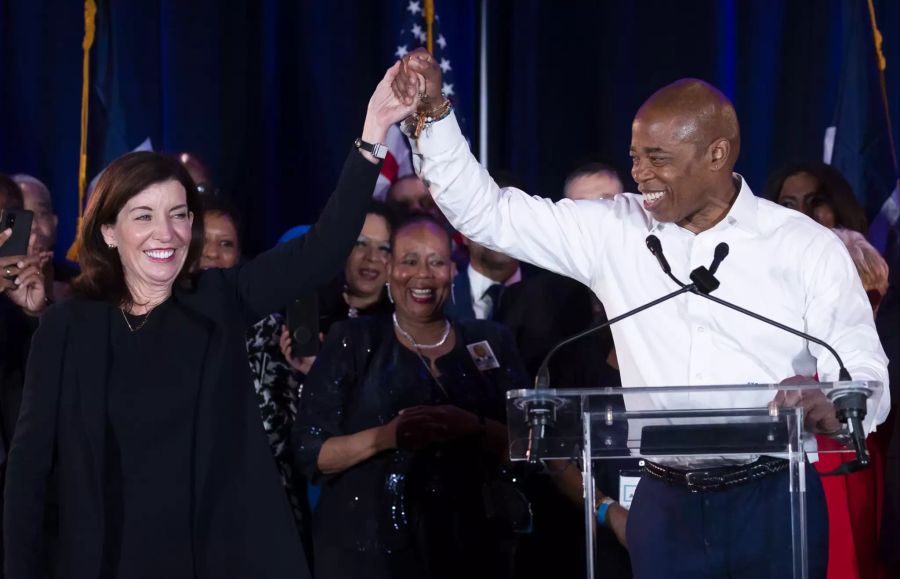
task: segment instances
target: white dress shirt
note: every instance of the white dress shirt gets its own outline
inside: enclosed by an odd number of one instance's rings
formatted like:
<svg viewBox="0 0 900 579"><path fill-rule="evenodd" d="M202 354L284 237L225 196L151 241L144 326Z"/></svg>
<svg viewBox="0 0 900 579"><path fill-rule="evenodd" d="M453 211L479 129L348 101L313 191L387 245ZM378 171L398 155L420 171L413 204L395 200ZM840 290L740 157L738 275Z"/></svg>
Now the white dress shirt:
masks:
<svg viewBox="0 0 900 579"><path fill-rule="evenodd" d="M659 238L674 275L686 282L693 268L710 265L717 243L727 242L731 251L715 273L721 284L714 295L809 334L835 347L854 380L876 380L884 384L880 399L869 401L867 429L885 420L890 406L886 358L875 329L872 310L856 270L843 244L833 233L802 214L754 196L743 177L739 194L724 220L697 235L672 223L658 223L643 207L641 194L624 193L608 200L555 202L512 188L500 189L470 152L453 115L428 127L413 148L421 157L421 173L441 210L459 232L487 247L588 284L602 302L610 319L677 289L645 246L645 238L652 233ZM694 295L682 295L612 326L623 386L639 386L777 383L790 376L818 374L820 381L838 381L838 363L822 347ZM693 408L765 407L775 392L726 392L687 396L652 394L626 397L630 410Z"/></svg>
<svg viewBox="0 0 900 579"><path fill-rule="evenodd" d="M473 310L476 318L481 320L488 319L496 306L492 301L491 297L486 294L487 290L495 284L499 283L475 270L470 262L467 269L467 273L469 278ZM513 275L501 284L507 287L522 280L521 268L517 268Z"/></svg>

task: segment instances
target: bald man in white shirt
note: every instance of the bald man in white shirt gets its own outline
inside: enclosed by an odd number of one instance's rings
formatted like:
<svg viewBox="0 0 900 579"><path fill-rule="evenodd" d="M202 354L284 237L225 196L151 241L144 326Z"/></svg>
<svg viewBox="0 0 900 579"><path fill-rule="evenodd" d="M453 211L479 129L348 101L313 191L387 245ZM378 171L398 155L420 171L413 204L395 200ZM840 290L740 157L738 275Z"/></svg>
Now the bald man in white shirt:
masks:
<svg viewBox="0 0 900 579"><path fill-rule="evenodd" d="M733 105L716 88L691 78L660 89L638 110L632 126L632 175L641 193L617 195L613 200L553 203L512 188L499 189L471 154L453 115L428 123L413 146L434 199L456 229L483 245L583 282L597 294L612 318L675 289L644 245L649 234L659 237L674 274L684 280L695 267L709 264L718 243L728 242L732 255L718 270L719 297L818 337L837 349L854 379L879 381L885 385L880 398L870 401L865 426L869 429L884 421L889 408L886 359L876 333L869 304L847 252L835 235L806 217L755 197L744 179L732 171L740 149L740 131ZM628 518L626 534L636 577L784 577L790 568L791 550L787 473L783 460L762 456L757 463L736 465L706 464L656 465L686 484L662 482L645 470ZM799 377L838 380L837 361L821 347L695 296L682 295L612 327L624 386L775 383ZM427 95L426 105L440 108L440 68L425 51L408 54L394 85L396 99L407 101ZM807 468L809 577L825 577L827 557L827 518L820 480ZM833 407L820 391L803 398L807 430L830 434L840 428ZM692 397L691 405L713 408L766 406L765 394L743 392ZM747 476L747 483L693 493L689 481L761 472L767 476ZM654 410L678 407L671 397L649 394L629 397L628 408Z"/></svg>

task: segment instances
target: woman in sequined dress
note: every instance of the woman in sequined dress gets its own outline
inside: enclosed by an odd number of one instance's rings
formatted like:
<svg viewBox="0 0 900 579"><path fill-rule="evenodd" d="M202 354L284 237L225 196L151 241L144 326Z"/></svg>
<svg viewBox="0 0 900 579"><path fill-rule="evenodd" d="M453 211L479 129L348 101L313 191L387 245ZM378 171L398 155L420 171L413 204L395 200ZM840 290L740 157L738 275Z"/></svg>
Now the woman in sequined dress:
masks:
<svg viewBox="0 0 900 579"><path fill-rule="evenodd" d="M493 322L478 320L451 324L443 314L453 273L449 236L441 225L428 216L414 216L395 230L388 273L390 295L395 304L395 314L353 319L334 326L306 382L293 435L297 466L323 487L313 522L315 576L319 579L354 577L507 577L510 548L509 519L498 514L510 510L510 500L485 501L485 495L514 497L497 479L506 452L505 391L525 386L527 379L509 330ZM474 353L476 346L493 352L487 361Z"/></svg>

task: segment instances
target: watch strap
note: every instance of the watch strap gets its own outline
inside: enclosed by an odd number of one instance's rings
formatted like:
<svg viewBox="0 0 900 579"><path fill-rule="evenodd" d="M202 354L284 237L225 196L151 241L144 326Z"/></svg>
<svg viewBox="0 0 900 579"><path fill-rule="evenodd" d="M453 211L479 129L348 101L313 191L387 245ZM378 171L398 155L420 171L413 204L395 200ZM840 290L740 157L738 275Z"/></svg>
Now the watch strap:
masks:
<svg viewBox="0 0 900 579"><path fill-rule="evenodd" d="M389 149L386 145L379 143L372 144L362 140L361 138L357 138L354 142L354 145L359 149L368 152L378 159L385 159Z"/></svg>

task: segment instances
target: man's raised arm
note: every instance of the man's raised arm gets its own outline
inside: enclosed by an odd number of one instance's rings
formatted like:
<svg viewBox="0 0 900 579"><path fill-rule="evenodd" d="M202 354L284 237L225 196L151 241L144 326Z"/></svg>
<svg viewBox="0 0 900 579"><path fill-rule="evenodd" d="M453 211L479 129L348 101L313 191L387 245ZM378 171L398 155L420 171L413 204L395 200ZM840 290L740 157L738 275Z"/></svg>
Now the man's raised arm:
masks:
<svg viewBox="0 0 900 579"><path fill-rule="evenodd" d="M410 136L414 154L421 158L416 168L427 183L436 202L453 226L469 238L490 248L591 285L597 269L595 256L604 250L603 239L616 222L610 203L577 204L567 200L555 204L548 199L528 196L525 192L514 188L500 189L471 153L454 115L451 111L443 119L418 122L419 136L415 138L417 128L416 117L412 117L405 125L405 131ZM443 110L442 104L440 68L431 56L422 49L406 56L394 86L398 99L411 98L410 84L425 85L425 92L416 94L423 116L432 119Z"/></svg>

